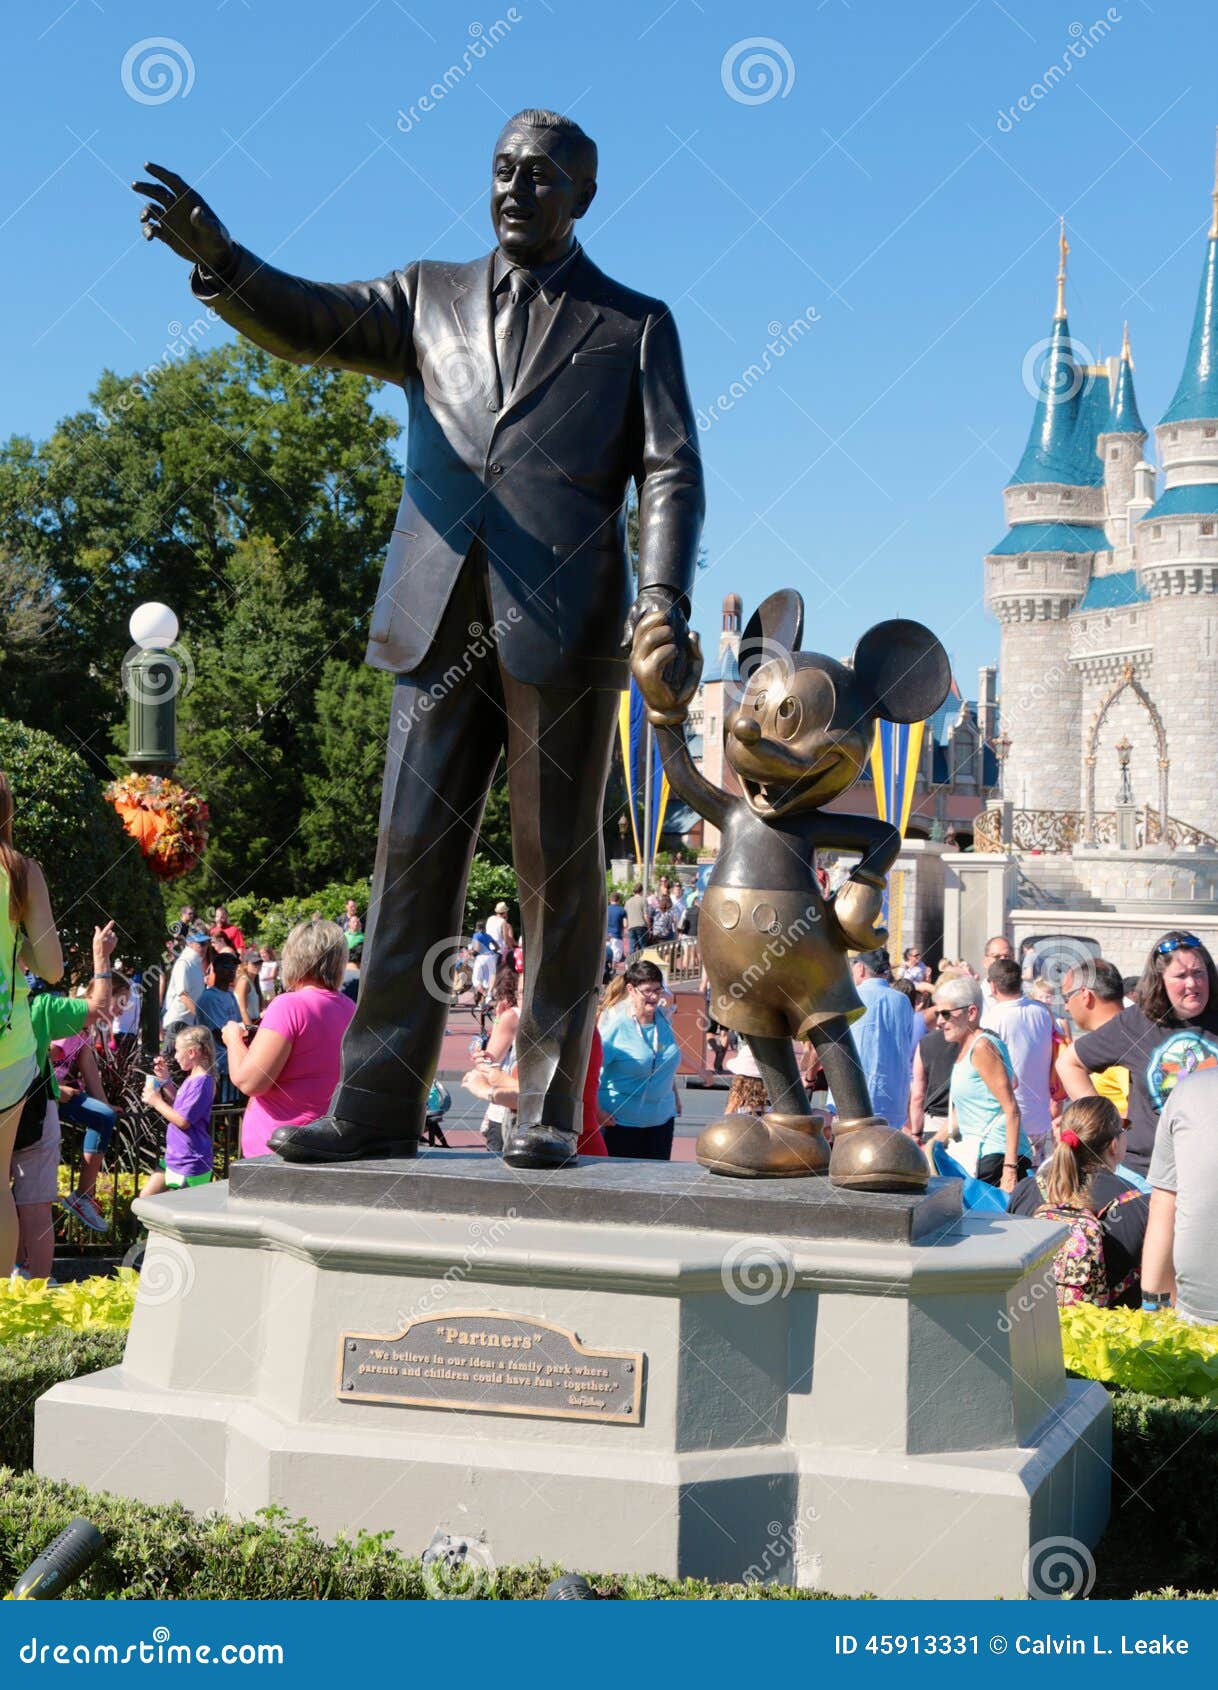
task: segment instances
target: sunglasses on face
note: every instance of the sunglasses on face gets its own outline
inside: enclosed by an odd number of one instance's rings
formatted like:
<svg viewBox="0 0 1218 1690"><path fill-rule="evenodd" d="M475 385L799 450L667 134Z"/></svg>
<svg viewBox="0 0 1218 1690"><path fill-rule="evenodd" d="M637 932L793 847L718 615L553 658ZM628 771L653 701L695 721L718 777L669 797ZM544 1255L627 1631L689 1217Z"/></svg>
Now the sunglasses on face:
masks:
<svg viewBox="0 0 1218 1690"><path fill-rule="evenodd" d="M1185 935L1181 937L1166 939L1158 944L1155 949L1157 955L1167 956L1181 949L1193 950L1202 948L1200 939L1192 935Z"/></svg>
<svg viewBox="0 0 1218 1690"><path fill-rule="evenodd" d="M955 1008L944 1008L936 1007L934 1013L936 1020L949 1020L960 1011Z"/></svg>

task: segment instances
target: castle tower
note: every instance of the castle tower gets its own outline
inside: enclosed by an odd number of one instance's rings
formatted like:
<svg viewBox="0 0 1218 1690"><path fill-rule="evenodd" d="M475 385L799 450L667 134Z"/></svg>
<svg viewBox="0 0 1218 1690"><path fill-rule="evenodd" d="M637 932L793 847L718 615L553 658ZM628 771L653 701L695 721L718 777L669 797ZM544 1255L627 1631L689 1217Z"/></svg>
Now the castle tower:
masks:
<svg viewBox="0 0 1218 1690"><path fill-rule="evenodd" d="M740 595L734 592L725 595L722 607L722 627L719 644L719 674L722 679L729 679L729 673L734 674L737 670L742 627L743 602Z"/></svg>
<svg viewBox="0 0 1218 1690"><path fill-rule="evenodd" d="M1097 434L1109 417L1110 401L1106 372L1100 375L1077 361L1070 337L1065 304L1067 242L1062 223L1056 305L1030 437L1003 501L1010 530L985 558L986 604L1000 621L1001 720L1012 744L1006 767L1006 790L1016 805L1075 810L1079 804L1081 677L1069 659L1070 631L1067 620L1087 591L1094 565L1106 566L1111 547L1104 531L1105 507L1102 466L1097 453Z"/></svg>
<svg viewBox="0 0 1218 1690"><path fill-rule="evenodd" d="M1218 836L1218 785L1213 778L1218 730L1218 171L1216 167L1212 218L1189 346L1176 394L1155 431L1165 476L1164 490L1136 527L1135 552L1138 578L1150 597L1154 660L1151 696L1162 717L1170 763L1170 810L1175 817ZM1136 789L1135 796L1141 803L1155 796Z"/></svg>
<svg viewBox="0 0 1218 1690"><path fill-rule="evenodd" d="M1106 534L1114 550L1113 569L1126 569L1132 564L1132 531L1134 523L1144 511L1138 510L1131 520L1130 507L1139 491L1135 470L1142 463L1147 435L1139 414L1134 390L1132 354L1126 322L1121 355L1117 363L1111 408L1097 442L1097 449L1102 463L1107 510Z"/></svg>

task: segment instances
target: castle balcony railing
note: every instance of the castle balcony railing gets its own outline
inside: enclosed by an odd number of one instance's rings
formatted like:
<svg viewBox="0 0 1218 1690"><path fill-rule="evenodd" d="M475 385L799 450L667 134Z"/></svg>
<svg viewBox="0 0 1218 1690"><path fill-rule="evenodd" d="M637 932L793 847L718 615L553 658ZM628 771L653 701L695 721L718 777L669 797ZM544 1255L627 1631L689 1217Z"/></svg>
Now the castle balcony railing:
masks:
<svg viewBox="0 0 1218 1690"><path fill-rule="evenodd" d="M997 851L1007 848L1030 852L1065 853L1086 842L1090 849L1117 846L1117 816L1115 810L1093 812L1093 837L1086 839L1086 811L1059 809L1011 809L1009 839L1002 839L1003 809L996 807L978 814L973 823L974 850ZM1172 849L1188 846L1204 849L1218 849L1218 838L1170 815L1164 829L1159 809L1147 804L1137 811L1136 845L1168 844Z"/></svg>

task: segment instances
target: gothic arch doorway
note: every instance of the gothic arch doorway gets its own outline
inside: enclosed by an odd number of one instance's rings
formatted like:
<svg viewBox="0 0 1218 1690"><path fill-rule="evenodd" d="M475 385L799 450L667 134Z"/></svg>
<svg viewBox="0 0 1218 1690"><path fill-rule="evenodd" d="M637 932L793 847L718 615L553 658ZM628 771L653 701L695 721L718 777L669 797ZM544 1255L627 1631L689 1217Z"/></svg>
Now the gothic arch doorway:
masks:
<svg viewBox="0 0 1218 1690"><path fill-rule="evenodd" d="M1168 829L1168 781L1170 765L1166 732L1160 714L1141 683L1137 680L1132 663L1126 663L1120 679L1102 702L1091 725L1085 756L1085 798L1083 844L1088 847L1095 848L1095 773L1100 732L1114 704L1125 691L1131 691L1147 713L1156 735L1159 782L1159 820L1160 838L1166 838Z"/></svg>

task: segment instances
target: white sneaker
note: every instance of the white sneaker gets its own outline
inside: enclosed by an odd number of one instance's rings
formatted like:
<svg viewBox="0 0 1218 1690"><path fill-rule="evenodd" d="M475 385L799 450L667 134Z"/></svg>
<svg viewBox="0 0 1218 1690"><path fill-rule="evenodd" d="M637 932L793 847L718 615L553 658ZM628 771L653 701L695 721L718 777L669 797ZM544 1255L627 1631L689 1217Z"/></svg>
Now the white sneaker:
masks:
<svg viewBox="0 0 1218 1690"><path fill-rule="evenodd" d="M66 1208L91 1231L100 1233L108 1230L108 1224L92 1198L77 1191L66 1194L59 1198L60 1204Z"/></svg>
<svg viewBox="0 0 1218 1690"><path fill-rule="evenodd" d="M32 1276L29 1270L20 1265L15 1265L10 1274L10 1281L32 1280Z"/></svg>

